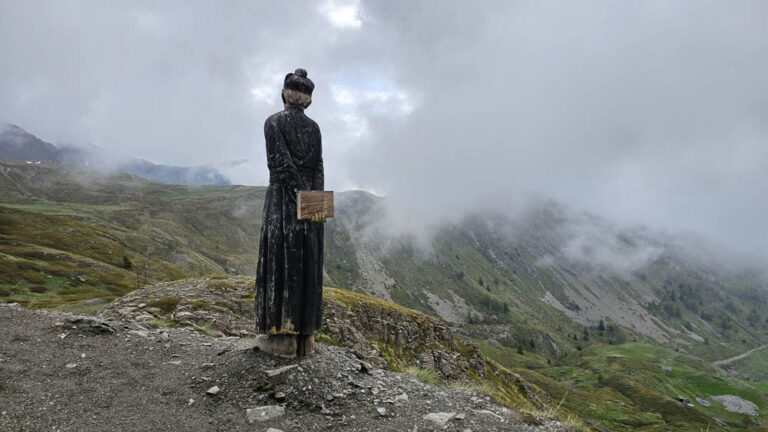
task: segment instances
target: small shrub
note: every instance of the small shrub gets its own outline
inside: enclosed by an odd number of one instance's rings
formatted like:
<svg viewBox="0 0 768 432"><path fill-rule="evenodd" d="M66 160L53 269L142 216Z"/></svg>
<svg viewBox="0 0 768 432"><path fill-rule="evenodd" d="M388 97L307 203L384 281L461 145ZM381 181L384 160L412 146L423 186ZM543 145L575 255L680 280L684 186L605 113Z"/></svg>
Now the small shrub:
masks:
<svg viewBox="0 0 768 432"><path fill-rule="evenodd" d="M192 306L196 309L200 309L210 311L217 311L217 309L212 305L205 300L203 299L197 299L190 301L188 304Z"/></svg>
<svg viewBox="0 0 768 432"><path fill-rule="evenodd" d="M22 277L26 280L32 283L36 283L38 284L46 282L46 277L43 275L33 270L23 270L22 273Z"/></svg>
<svg viewBox="0 0 768 432"><path fill-rule="evenodd" d="M33 293L37 293L41 294L47 292L48 288L44 286L40 285L34 285L29 288L29 292Z"/></svg>
<svg viewBox="0 0 768 432"><path fill-rule="evenodd" d="M207 287L221 291L224 291L233 289L234 287L226 281L224 280L213 280L207 282Z"/></svg>
<svg viewBox="0 0 768 432"><path fill-rule="evenodd" d="M7 261L0 261L0 274L5 275L10 274L14 274L18 271L18 267L15 263Z"/></svg>
<svg viewBox="0 0 768 432"><path fill-rule="evenodd" d="M416 377L420 380L433 385L438 385L441 381L441 375L436 371L432 369L421 368L416 366L411 366L406 369L406 373L407 373Z"/></svg>
<svg viewBox="0 0 768 432"><path fill-rule="evenodd" d="M0 283L5 283L14 285L19 282L18 281L19 279L18 275L14 272L17 270L13 269L14 273L5 273L0 267Z"/></svg>

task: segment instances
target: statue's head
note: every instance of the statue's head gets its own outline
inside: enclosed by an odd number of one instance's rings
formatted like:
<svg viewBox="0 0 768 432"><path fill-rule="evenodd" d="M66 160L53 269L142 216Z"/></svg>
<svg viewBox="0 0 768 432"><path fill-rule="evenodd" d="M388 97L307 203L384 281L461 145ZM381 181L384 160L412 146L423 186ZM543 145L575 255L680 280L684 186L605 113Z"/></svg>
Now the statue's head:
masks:
<svg viewBox="0 0 768 432"><path fill-rule="evenodd" d="M311 96L314 89L314 84L311 80L307 78L307 71L300 68L293 73L288 73L285 78L282 93L282 99L285 106L297 106L305 109L311 104L312 100Z"/></svg>

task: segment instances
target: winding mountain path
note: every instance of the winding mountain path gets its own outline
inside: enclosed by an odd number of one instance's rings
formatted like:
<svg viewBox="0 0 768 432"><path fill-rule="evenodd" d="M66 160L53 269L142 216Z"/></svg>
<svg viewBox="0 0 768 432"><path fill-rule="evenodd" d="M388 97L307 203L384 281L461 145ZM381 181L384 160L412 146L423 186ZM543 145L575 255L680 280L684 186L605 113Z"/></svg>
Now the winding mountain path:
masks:
<svg viewBox="0 0 768 432"><path fill-rule="evenodd" d="M713 364L718 366L728 364L735 361L742 359L752 354L753 352L767 348L768 344L767 344L752 349L736 356L729 358L712 362Z"/></svg>

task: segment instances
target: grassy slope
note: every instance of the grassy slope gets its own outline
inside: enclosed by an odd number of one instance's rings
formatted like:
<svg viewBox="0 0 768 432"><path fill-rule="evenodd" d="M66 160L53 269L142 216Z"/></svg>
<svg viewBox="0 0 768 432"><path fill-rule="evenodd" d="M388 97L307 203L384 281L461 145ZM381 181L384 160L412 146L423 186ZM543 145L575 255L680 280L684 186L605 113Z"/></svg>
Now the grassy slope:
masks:
<svg viewBox="0 0 768 432"><path fill-rule="evenodd" d="M137 272L141 284L155 280L169 280L212 273L251 273L255 270L264 188L236 186L181 186L156 184L126 175L102 176L92 173L64 173L50 168L2 161L0 173L0 264L3 270L0 280L0 293L9 301L18 301L30 305L47 306L94 297L114 296L136 287Z"/></svg>
<svg viewBox="0 0 768 432"><path fill-rule="evenodd" d="M753 352L752 354L742 359L735 361L729 365L731 368L750 378L764 382L761 388L768 394L768 348L766 348L761 350Z"/></svg>
<svg viewBox="0 0 768 432"><path fill-rule="evenodd" d="M710 396L728 394L737 395L758 405L763 412L768 408L768 398L764 392L765 383L758 384L729 377L718 376L718 372L711 365L696 358L661 347L635 343L614 346L597 346L568 356L561 365L536 371L517 370L527 379L543 387L552 395L564 398L563 406L584 417L598 421L604 425L616 430L706 430L707 426L717 418L726 422L729 428L739 429L747 423L756 424L764 418L755 419L725 411L721 405L714 403L708 408L695 402L695 395L705 399ZM678 396L694 401L694 407L688 407L677 401Z"/></svg>

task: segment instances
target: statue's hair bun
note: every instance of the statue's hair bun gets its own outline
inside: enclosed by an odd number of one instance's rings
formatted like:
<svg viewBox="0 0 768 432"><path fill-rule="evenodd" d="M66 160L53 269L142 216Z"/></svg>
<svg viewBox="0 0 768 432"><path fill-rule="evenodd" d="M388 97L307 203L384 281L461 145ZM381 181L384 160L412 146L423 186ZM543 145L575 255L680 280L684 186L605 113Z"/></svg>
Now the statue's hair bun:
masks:
<svg viewBox="0 0 768 432"><path fill-rule="evenodd" d="M307 76L307 71L301 68L297 68L294 73L289 73L285 76L284 83L284 89L297 91L305 94L311 96L314 89L314 84Z"/></svg>

